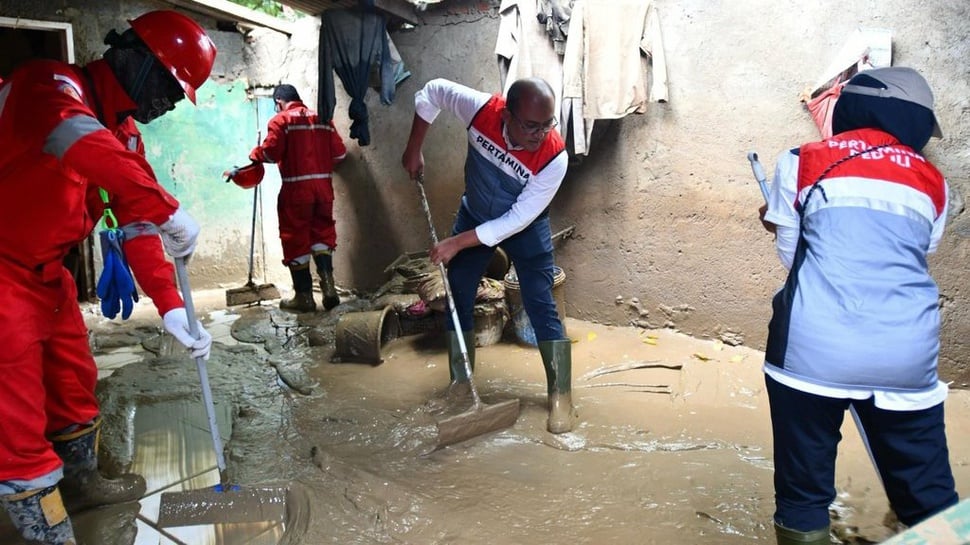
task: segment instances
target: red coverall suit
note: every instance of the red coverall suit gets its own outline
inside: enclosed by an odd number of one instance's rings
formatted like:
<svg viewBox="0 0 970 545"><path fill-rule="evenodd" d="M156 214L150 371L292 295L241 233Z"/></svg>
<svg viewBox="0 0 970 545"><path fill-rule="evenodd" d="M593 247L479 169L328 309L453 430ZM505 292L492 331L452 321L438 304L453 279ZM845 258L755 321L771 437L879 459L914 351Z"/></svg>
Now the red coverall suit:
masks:
<svg viewBox="0 0 970 545"><path fill-rule="evenodd" d="M54 61L33 61L20 66L0 87L0 202L8 203L4 212L4 229L0 231L0 347L0 364L0 481L57 482L62 464L46 436L75 424L90 422L100 413L95 391L97 368L88 344L87 331L78 307L75 281L61 263L66 253L90 234L99 219L103 208L96 188L103 187L111 196L111 205L121 225L134 222L165 223L179 205L157 182L144 157L121 146L119 138L139 149L138 130L130 120L118 126L116 113L135 108L102 60L83 68ZM125 247L127 258L142 288L153 299L161 314L183 304L172 280L172 269L163 256L159 236L134 237ZM97 120L104 117L108 129Z"/></svg>
<svg viewBox="0 0 970 545"><path fill-rule="evenodd" d="M334 195L331 174L334 166L346 156L346 148L332 122L321 122L316 113L299 101L289 102L285 109L274 116L268 123L267 136L261 144L251 151L250 160L278 164L283 183L278 198L279 229L283 252L283 265L308 264L312 252L336 249L336 232L333 211Z"/></svg>

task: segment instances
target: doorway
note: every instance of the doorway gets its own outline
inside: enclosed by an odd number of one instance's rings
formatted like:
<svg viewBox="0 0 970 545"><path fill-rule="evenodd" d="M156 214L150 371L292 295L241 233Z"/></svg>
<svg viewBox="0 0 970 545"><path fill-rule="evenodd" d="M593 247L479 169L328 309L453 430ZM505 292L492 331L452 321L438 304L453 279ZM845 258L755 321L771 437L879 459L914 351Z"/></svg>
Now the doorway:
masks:
<svg viewBox="0 0 970 545"><path fill-rule="evenodd" d="M72 24L67 23L4 17L0 17L0 51L5 52L0 57L0 79L7 77L14 68L26 60L37 58L52 59L70 63L75 62ZM96 279L94 263L94 239L90 235L86 240L74 247L64 259L64 265L72 274L76 283L79 301L93 301L96 297Z"/></svg>

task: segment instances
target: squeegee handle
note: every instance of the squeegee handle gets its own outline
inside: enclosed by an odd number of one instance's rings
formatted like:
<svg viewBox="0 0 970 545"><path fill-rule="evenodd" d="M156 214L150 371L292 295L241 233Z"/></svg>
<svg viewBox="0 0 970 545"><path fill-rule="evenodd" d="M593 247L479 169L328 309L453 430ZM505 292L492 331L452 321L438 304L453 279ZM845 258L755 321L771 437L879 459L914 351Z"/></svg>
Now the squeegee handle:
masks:
<svg viewBox="0 0 970 545"><path fill-rule="evenodd" d="M211 389L208 378L206 362L203 357L196 357L196 362L201 385L203 401L205 406L216 459L222 484L226 483L226 473L227 467L224 455L221 436L219 432ZM190 333L193 338L198 339L200 335L190 288L184 257L176 257L175 262L176 273L184 304Z"/></svg>
<svg viewBox="0 0 970 545"><path fill-rule="evenodd" d="M765 202L768 202L769 193L767 185L765 172L758 158L757 152L749 152L748 157L754 177L758 183Z"/></svg>
<svg viewBox="0 0 970 545"><path fill-rule="evenodd" d="M442 277L444 289L450 310L450 315L463 361L466 374L470 380L472 371L468 352L447 274L444 263L439 263L439 270ZM422 205L429 225L432 242L437 245L439 241L434 227L433 220L423 182L423 175L419 175L415 180L420 193ZM480 403L478 393L473 381L469 380L473 398L476 404Z"/></svg>

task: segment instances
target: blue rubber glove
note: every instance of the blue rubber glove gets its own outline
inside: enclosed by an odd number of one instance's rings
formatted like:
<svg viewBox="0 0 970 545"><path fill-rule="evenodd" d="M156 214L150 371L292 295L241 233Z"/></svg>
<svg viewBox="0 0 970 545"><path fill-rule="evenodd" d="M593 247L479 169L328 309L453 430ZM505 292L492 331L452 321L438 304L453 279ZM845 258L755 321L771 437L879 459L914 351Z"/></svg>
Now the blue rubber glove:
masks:
<svg viewBox="0 0 970 545"><path fill-rule="evenodd" d="M119 229L104 229L99 234L104 267L97 285L97 294L101 301L102 314L112 320L120 311L123 319L129 319L133 309L133 303L138 301L138 296L130 268L125 258L122 246L124 241L124 232Z"/></svg>

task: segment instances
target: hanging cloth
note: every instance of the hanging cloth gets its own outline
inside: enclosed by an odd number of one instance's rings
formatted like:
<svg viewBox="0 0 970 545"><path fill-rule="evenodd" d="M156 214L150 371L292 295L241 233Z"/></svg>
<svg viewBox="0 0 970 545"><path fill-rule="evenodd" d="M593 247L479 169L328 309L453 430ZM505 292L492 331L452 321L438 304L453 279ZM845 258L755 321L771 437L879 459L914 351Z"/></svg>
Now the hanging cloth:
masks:
<svg viewBox="0 0 970 545"><path fill-rule="evenodd" d="M350 137L356 139L361 146L369 145L368 110L364 100L369 84L371 66L383 58L386 62L381 62L381 70L391 70L390 54L385 54L388 50L385 16L372 12L344 9L334 9L323 12L320 38L318 110L321 120L332 121L336 100L333 73L336 72L351 100L349 115L351 119ZM393 75L385 78L382 72L382 81L394 81Z"/></svg>

